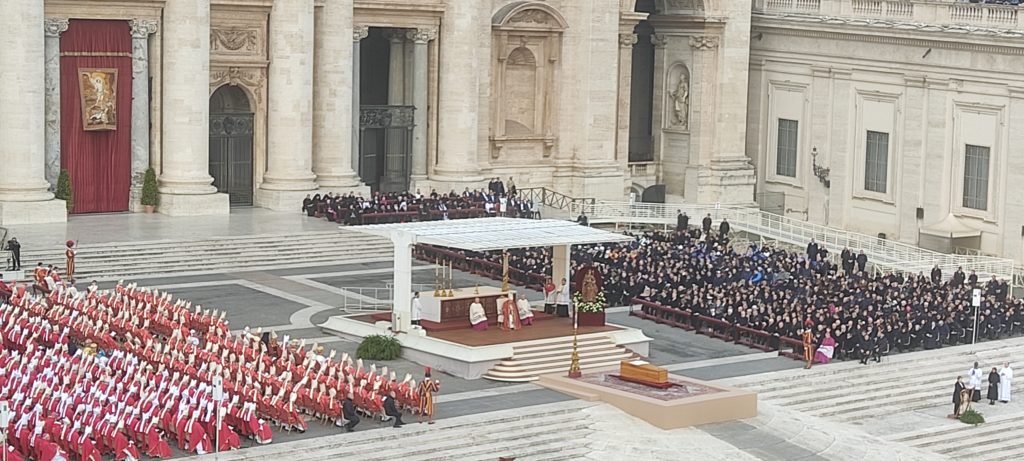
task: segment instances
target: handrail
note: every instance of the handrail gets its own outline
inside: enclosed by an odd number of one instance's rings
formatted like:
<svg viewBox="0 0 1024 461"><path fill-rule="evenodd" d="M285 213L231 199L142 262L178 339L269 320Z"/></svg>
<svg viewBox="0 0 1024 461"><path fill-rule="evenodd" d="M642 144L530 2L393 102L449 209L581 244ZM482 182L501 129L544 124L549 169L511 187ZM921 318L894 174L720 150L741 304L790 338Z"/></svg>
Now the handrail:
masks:
<svg viewBox="0 0 1024 461"><path fill-rule="evenodd" d="M966 272L975 271L982 277L986 278L992 275L1005 280L1013 280L1014 268L1013 260L1004 258L944 254L903 243L849 231L832 228L761 211L754 208L720 205L670 204L636 203L597 201L593 203L574 204L569 214L585 213L589 218L591 224L610 223L619 224L647 224L672 225L676 222L677 210L688 213L691 223L698 222L704 215L711 215L716 224L724 218L729 220L734 231L743 231L768 239L800 246L806 245L812 237L831 253L839 253L845 248L855 251L864 250L872 264L887 271L915 274L928 272L937 264L948 279L959 266Z"/></svg>
<svg viewBox="0 0 1024 461"><path fill-rule="evenodd" d="M590 198L574 198L565 194L543 187L534 187L530 188L517 189L517 194L520 198L533 201L535 203L545 206L561 210L570 210L576 204L581 204L594 203L596 199Z"/></svg>

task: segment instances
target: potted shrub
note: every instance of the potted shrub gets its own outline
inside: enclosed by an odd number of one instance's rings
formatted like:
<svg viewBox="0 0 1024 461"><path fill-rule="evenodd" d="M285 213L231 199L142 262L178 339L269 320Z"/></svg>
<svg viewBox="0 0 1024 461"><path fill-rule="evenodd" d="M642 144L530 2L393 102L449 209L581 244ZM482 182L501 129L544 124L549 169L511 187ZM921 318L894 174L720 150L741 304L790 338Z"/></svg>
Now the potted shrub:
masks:
<svg viewBox="0 0 1024 461"><path fill-rule="evenodd" d="M583 295L578 292L573 294L573 303L578 314L578 326L605 326L605 309L607 306L607 302L603 292L598 292L594 300L589 302L583 300Z"/></svg>
<svg viewBox="0 0 1024 461"><path fill-rule="evenodd" d="M400 356L401 350L401 344L394 336L384 335L370 335L365 337L358 347L356 353L356 357L360 359L387 361L396 359Z"/></svg>
<svg viewBox="0 0 1024 461"><path fill-rule="evenodd" d="M151 168L148 168L145 173L140 202L145 208L146 213L153 213L159 202L159 198L155 171Z"/></svg>
<svg viewBox="0 0 1024 461"><path fill-rule="evenodd" d="M66 169L60 171L57 183L56 189L54 194L56 199L64 200L66 203L66 210L70 213L74 206L74 196L69 173Z"/></svg>

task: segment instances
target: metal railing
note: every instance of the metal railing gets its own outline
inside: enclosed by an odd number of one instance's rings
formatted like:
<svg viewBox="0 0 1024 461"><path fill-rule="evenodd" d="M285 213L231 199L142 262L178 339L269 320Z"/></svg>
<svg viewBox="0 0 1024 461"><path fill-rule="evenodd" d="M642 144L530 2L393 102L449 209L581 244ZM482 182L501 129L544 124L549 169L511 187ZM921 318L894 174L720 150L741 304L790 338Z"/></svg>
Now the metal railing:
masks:
<svg viewBox="0 0 1024 461"><path fill-rule="evenodd" d="M529 188L517 189L517 195L524 200L530 200L537 204L561 210L570 210L574 205L577 206L588 203L593 204L596 200L592 198L574 198L556 191L551 190L544 187L535 187Z"/></svg>
<svg viewBox="0 0 1024 461"><path fill-rule="evenodd" d="M352 313L392 311L393 289L389 286L384 288L376 287L344 287L339 289L345 292L341 297L341 304L340 309L345 312Z"/></svg>
<svg viewBox="0 0 1024 461"><path fill-rule="evenodd" d="M691 223L698 223L709 214L717 226L722 219L728 219L734 231L747 232L765 239L800 246L806 245L812 238L829 251L837 254L845 248L855 251L863 250L872 265L881 270L913 274L929 272L936 264L948 278L959 266L966 272L975 271L982 277L994 276L1006 280L1014 280L1014 262L1010 259L980 256L953 255L940 253L903 243L849 231L832 228L761 211L753 208L730 206L683 204L657 204L596 201L592 203L574 204L571 214L586 213L592 224L658 224L666 226L676 224L677 210L687 213Z"/></svg>

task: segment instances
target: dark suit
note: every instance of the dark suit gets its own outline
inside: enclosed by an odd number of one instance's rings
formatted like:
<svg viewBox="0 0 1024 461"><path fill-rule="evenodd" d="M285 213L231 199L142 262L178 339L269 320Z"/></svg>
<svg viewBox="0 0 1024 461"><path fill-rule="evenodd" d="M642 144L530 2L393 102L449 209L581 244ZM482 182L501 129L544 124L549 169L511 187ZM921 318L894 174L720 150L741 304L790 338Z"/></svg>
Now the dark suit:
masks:
<svg viewBox="0 0 1024 461"><path fill-rule="evenodd" d="M400 427L404 424L401 418L402 414L398 409L395 402L395 399L389 396L385 396L383 399L383 404L384 410L386 415L393 417L395 422L393 427Z"/></svg>
<svg viewBox="0 0 1024 461"><path fill-rule="evenodd" d="M353 401L347 398L342 401L342 415L347 422L344 426L347 431L351 432L355 426L359 424L360 420L355 408Z"/></svg>

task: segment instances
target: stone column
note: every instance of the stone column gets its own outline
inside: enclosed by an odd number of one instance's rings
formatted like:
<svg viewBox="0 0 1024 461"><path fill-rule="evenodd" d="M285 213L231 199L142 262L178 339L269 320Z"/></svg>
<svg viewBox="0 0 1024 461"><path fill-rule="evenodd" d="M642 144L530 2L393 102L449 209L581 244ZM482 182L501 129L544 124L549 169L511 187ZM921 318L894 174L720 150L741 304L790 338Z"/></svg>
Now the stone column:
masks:
<svg viewBox="0 0 1024 461"><path fill-rule="evenodd" d="M428 61L428 42L437 38L437 28L421 28L408 31L408 37L413 42L412 97L412 103L415 107L415 126L413 130L412 177L413 181L426 179L427 173L427 151L428 105L428 78L429 74Z"/></svg>
<svg viewBox="0 0 1024 461"><path fill-rule="evenodd" d="M402 29L390 29L385 32L385 37L390 41L389 66L388 105L401 105L405 104L405 87L406 73L404 57L404 51L406 39L406 30Z"/></svg>
<svg viewBox="0 0 1024 461"><path fill-rule="evenodd" d="M45 147L45 64L44 9L42 0L23 0L15 2L5 2L3 14L0 14L0 34L3 44L0 54L0 101L4 101L5 109L0 111L0 163L4 166L0 178L0 225L66 221L64 201L54 200L45 177L44 157Z"/></svg>
<svg viewBox="0 0 1024 461"><path fill-rule="evenodd" d="M632 62L633 48L638 41L637 35L630 33L619 33L618 86L618 91L616 143L616 159L624 169L625 173L629 171L628 163L630 126L631 89L632 85Z"/></svg>
<svg viewBox="0 0 1024 461"><path fill-rule="evenodd" d="M61 126L60 55L60 35L69 28L69 20L64 18L46 18L44 24L45 40L45 177L52 190L56 190L56 186L60 170Z"/></svg>
<svg viewBox="0 0 1024 461"><path fill-rule="evenodd" d="M163 40L171 45L163 49L162 128L163 149L159 183L161 196L158 209L161 213L178 216L229 214L229 202L227 194L218 194L209 173L209 110L210 0L167 0L164 7Z"/></svg>
<svg viewBox="0 0 1024 461"><path fill-rule="evenodd" d="M271 60L269 70L268 99L268 137L267 170L257 195L257 201L261 206L276 210L292 210L308 192L317 188L312 170L312 131L314 20L314 0L275 0L270 15L269 27Z"/></svg>
<svg viewBox="0 0 1024 461"><path fill-rule="evenodd" d="M442 190L452 189L462 190L462 184L473 185L483 182L478 161L480 126L479 110L481 85L487 85L480 81L482 73L475 71L482 62L488 62L490 56L481 55L481 38L478 34L467 32L480 30L482 15L481 2L449 2L441 22L446 25L440 31L440 56L444 56L446 61L439 77L439 89L437 165L430 179L446 183L440 186Z"/></svg>
<svg viewBox="0 0 1024 461"><path fill-rule="evenodd" d="M360 115L361 101L360 103L361 54L360 50L361 40L368 36L368 26L357 25L353 27L353 44L352 63L353 67L352 104L352 114L353 120L351 125L352 136L351 161L352 167L358 178L360 173L359 169L360 161Z"/></svg>
<svg viewBox="0 0 1024 461"><path fill-rule="evenodd" d="M129 205L132 211L142 211L141 194L145 173L150 164L150 111L149 88L149 52L148 39L150 35L156 32L158 25L156 20L141 20L135 19L130 21L132 38L132 82L131 169L132 173Z"/></svg>
<svg viewBox="0 0 1024 461"><path fill-rule="evenodd" d="M346 151L352 147L352 131L345 128L357 122L349 108L352 103L353 91L352 67L348 65L352 57L352 49L343 38L352 30L352 0L326 2L315 18L314 61L315 75L313 103L313 169L320 187L340 192L360 185L350 156Z"/></svg>

